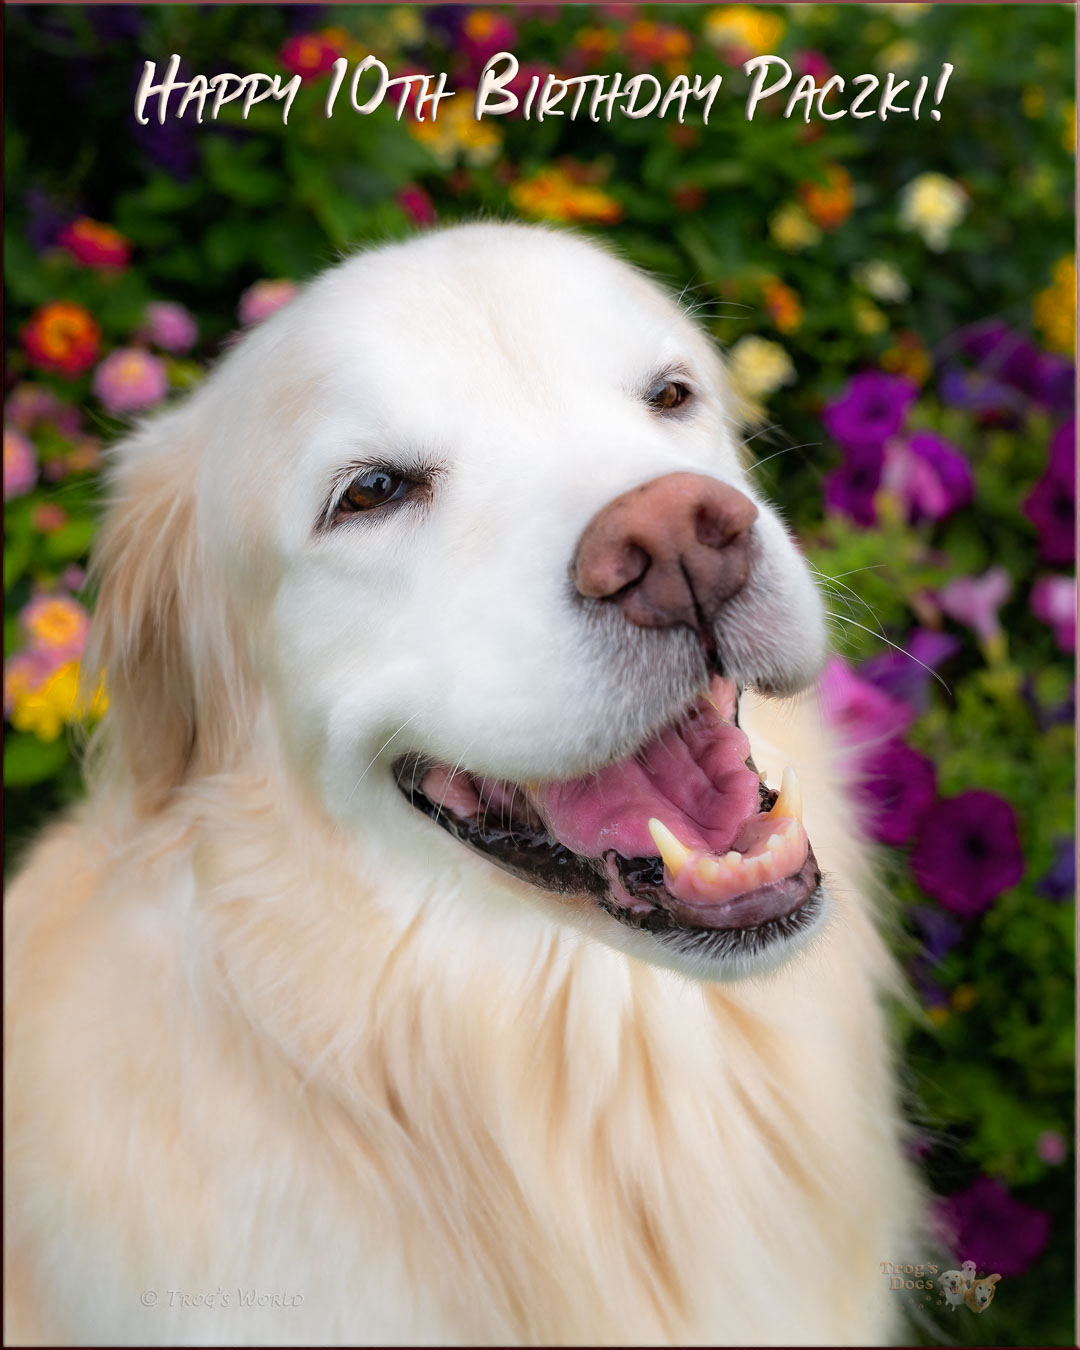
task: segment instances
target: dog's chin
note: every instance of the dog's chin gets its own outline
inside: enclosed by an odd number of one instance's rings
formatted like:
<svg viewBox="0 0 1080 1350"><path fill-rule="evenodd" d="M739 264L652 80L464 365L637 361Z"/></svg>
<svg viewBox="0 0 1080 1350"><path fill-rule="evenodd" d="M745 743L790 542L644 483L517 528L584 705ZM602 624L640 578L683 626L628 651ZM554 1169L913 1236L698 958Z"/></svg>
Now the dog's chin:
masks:
<svg viewBox="0 0 1080 1350"><path fill-rule="evenodd" d="M674 721L659 729L632 752L570 780L517 782L492 778L415 753L399 758L392 772L408 801L462 843L529 885L591 907L596 918L587 928L631 952L705 976L750 972L775 964L798 949L824 919L826 904L819 868L801 821L800 792L792 774L779 789L767 787L754 766L748 739L738 725L738 686L718 676Z"/></svg>

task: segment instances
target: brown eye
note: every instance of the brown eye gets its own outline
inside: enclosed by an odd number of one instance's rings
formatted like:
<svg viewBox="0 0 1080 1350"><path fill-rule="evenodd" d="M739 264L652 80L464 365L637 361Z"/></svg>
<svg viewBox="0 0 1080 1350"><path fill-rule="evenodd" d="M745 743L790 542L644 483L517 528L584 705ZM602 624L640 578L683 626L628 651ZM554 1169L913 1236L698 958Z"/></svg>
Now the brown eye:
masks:
<svg viewBox="0 0 1080 1350"><path fill-rule="evenodd" d="M408 481L402 476L385 469L373 468L360 473L351 481L341 500L341 508L345 511L359 512L368 511L384 505L403 495L408 486Z"/></svg>
<svg viewBox="0 0 1080 1350"><path fill-rule="evenodd" d="M660 411L670 411L678 408L687 402L690 397L690 391L687 386L677 381L665 380L656 383L648 392L646 400L651 408Z"/></svg>

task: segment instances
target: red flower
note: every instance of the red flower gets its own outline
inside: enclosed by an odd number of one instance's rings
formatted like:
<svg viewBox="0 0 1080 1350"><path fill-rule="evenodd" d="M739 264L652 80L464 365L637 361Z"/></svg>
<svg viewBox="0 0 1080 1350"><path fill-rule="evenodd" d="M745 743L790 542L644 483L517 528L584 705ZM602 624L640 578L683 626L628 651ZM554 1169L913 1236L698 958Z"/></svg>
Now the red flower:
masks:
<svg viewBox="0 0 1080 1350"><path fill-rule="evenodd" d="M101 336L99 327L93 318L82 306L66 301L56 301L39 308L22 328L20 336L24 348L32 363L42 369L72 377L83 373L95 363L99 353Z"/></svg>
<svg viewBox="0 0 1080 1350"><path fill-rule="evenodd" d="M341 54L337 49L318 34L303 34L291 38L284 46L279 55L280 63L292 74L312 78L328 73Z"/></svg>
<svg viewBox="0 0 1080 1350"><path fill-rule="evenodd" d="M396 195L397 204L403 209L413 224L419 227L429 226L435 222L437 215L435 207L428 193L419 185L413 184L401 189Z"/></svg>
<svg viewBox="0 0 1080 1350"><path fill-rule="evenodd" d="M79 262L91 267L110 268L121 268L127 265L131 256L131 247L127 239L111 226L85 217L80 217L65 227L58 236L58 244Z"/></svg>

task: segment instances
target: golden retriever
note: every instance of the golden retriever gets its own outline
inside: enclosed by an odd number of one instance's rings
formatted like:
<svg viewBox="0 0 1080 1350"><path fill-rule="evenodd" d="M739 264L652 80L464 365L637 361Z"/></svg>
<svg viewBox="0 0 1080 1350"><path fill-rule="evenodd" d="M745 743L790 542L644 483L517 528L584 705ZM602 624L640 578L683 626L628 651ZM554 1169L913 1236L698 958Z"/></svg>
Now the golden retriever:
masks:
<svg viewBox="0 0 1080 1350"><path fill-rule="evenodd" d="M901 1333L880 1262L910 1256L923 1202L904 1159L890 1047L879 1001L894 976L870 913L863 852L811 691L826 652L822 607L798 550L741 465L736 408L711 343L666 292L604 250L560 230L475 223L376 248L343 262L234 347L203 386L118 446L96 559L100 591L85 669L105 672L110 702L86 800L32 849L9 893L7 951L7 1304L9 1344L879 1344Z"/></svg>

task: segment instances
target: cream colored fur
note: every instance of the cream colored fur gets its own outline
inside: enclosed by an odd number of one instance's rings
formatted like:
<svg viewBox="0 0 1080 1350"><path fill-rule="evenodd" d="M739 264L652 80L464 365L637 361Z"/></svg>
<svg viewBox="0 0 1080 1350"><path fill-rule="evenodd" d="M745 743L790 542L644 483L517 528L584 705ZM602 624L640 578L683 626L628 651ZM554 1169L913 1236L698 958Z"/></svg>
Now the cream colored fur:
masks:
<svg viewBox="0 0 1080 1350"><path fill-rule="evenodd" d="M882 1344L901 1334L880 1261L910 1258L920 1227L920 1194L902 1158L892 1059L879 1002L894 976L869 910L865 865L812 697L743 704L756 761L774 783L791 762L806 786L806 826L831 885L830 920L784 965L731 980L700 980L660 964L592 904L557 901L499 873L378 786L381 759L347 805L327 764L331 742L283 711L293 696L312 709L334 684L333 639L310 608L278 604L307 542L270 549L253 494L329 396L302 365L273 367L258 395L251 377L306 321L285 311L228 360L201 395L138 434L117 460L112 512L102 538L95 657L110 673L112 739L87 802L47 833L29 855L7 897L7 1344ZM286 647L296 628L315 656L300 691L261 646ZM560 267L616 266L589 248L542 234ZM483 251L528 249L536 232L480 227ZM210 495L203 460L215 437L239 458ZM566 538L621 484L602 467ZM232 507L236 553L223 561L221 501ZM304 492L293 484L276 518L299 512ZM464 230L443 235L443 248L471 246ZM250 489L228 498L229 473Z"/></svg>

